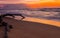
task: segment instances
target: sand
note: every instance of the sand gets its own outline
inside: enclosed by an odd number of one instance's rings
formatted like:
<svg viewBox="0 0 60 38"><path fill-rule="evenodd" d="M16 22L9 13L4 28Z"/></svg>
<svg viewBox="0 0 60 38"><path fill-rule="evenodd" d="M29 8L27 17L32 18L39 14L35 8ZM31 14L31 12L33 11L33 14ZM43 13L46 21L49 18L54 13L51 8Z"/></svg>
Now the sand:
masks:
<svg viewBox="0 0 60 38"><path fill-rule="evenodd" d="M18 20L10 18L4 18L4 21L7 22L7 23L12 25L13 27L12 31L11 29L9 33L8 31L8 34L9 38L60 38L60 27L59 27L52 25L41 23L28 21L20 20ZM4 32L3 28L4 30L3 26L0 31L0 37L3 38L1 36L5 35L3 34ZM2 32L1 33L1 31L2 31Z"/></svg>
<svg viewBox="0 0 60 38"><path fill-rule="evenodd" d="M25 21L34 22L40 23L47 24L55 26L60 27L60 21L52 20L45 19L39 18L27 17L23 20ZM18 17L14 19L19 20L22 19L20 18L22 17Z"/></svg>

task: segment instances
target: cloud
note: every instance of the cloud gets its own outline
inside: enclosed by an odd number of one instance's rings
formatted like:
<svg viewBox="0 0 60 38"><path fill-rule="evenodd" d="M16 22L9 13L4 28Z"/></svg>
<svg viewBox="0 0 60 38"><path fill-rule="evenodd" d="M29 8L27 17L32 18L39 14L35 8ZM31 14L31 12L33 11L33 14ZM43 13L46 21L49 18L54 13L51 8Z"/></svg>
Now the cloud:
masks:
<svg viewBox="0 0 60 38"><path fill-rule="evenodd" d="M41 0L0 0L2 3L9 3L7 4L16 3L36 3L37 1L37 3Z"/></svg>
<svg viewBox="0 0 60 38"><path fill-rule="evenodd" d="M21 3L23 1L21 0L0 0L0 4L10 4Z"/></svg>
<svg viewBox="0 0 60 38"><path fill-rule="evenodd" d="M20 0L0 0L1 1L22 1Z"/></svg>

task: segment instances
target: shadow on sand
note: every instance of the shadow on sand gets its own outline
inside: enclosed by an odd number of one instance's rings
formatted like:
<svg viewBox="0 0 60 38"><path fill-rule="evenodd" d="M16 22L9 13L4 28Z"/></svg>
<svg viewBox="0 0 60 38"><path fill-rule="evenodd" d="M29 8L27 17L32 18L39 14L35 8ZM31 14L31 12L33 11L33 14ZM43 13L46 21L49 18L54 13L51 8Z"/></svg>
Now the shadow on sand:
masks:
<svg viewBox="0 0 60 38"><path fill-rule="evenodd" d="M20 21L15 19L9 18L4 18L4 21L8 23L9 24L13 25L13 29L9 32L8 33L9 38L60 38L60 27L58 27L51 25L44 24L40 23L32 22L24 21ZM2 29L1 27L0 31L1 29ZM1 34L1 31L0 32ZM2 32L3 32L3 31L2 30ZM1 35L0 34L0 36L1 36Z"/></svg>

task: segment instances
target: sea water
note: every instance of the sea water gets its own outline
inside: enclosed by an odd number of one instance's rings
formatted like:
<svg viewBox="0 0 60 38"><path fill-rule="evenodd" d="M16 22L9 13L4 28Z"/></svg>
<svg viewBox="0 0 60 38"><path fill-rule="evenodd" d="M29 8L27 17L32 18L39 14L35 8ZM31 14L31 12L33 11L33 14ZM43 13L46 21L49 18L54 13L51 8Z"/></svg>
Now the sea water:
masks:
<svg viewBox="0 0 60 38"><path fill-rule="evenodd" d="M60 21L60 12L56 12L50 11L48 12L44 11L40 11L34 10L36 11L26 10L0 10L0 15L3 14L21 14L26 17L29 17L40 18L51 20Z"/></svg>

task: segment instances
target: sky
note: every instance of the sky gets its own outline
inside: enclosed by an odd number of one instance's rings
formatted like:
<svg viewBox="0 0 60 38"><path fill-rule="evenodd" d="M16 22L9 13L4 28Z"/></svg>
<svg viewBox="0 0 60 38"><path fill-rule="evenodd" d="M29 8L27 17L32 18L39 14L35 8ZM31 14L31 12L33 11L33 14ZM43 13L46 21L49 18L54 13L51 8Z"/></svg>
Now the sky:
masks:
<svg viewBox="0 0 60 38"><path fill-rule="evenodd" d="M0 4L18 4L23 3L27 5L29 7L35 8L40 7L42 8L47 7L52 8L56 7L60 8L60 0L0 0Z"/></svg>
<svg viewBox="0 0 60 38"><path fill-rule="evenodd" d="M11 4L11 3L15 4L18 3L29 3L27 4L31 3L29 4L34 3L39 3L50 2L59 2L60 0L0 0L0 3L6 3Z"/></svg>

